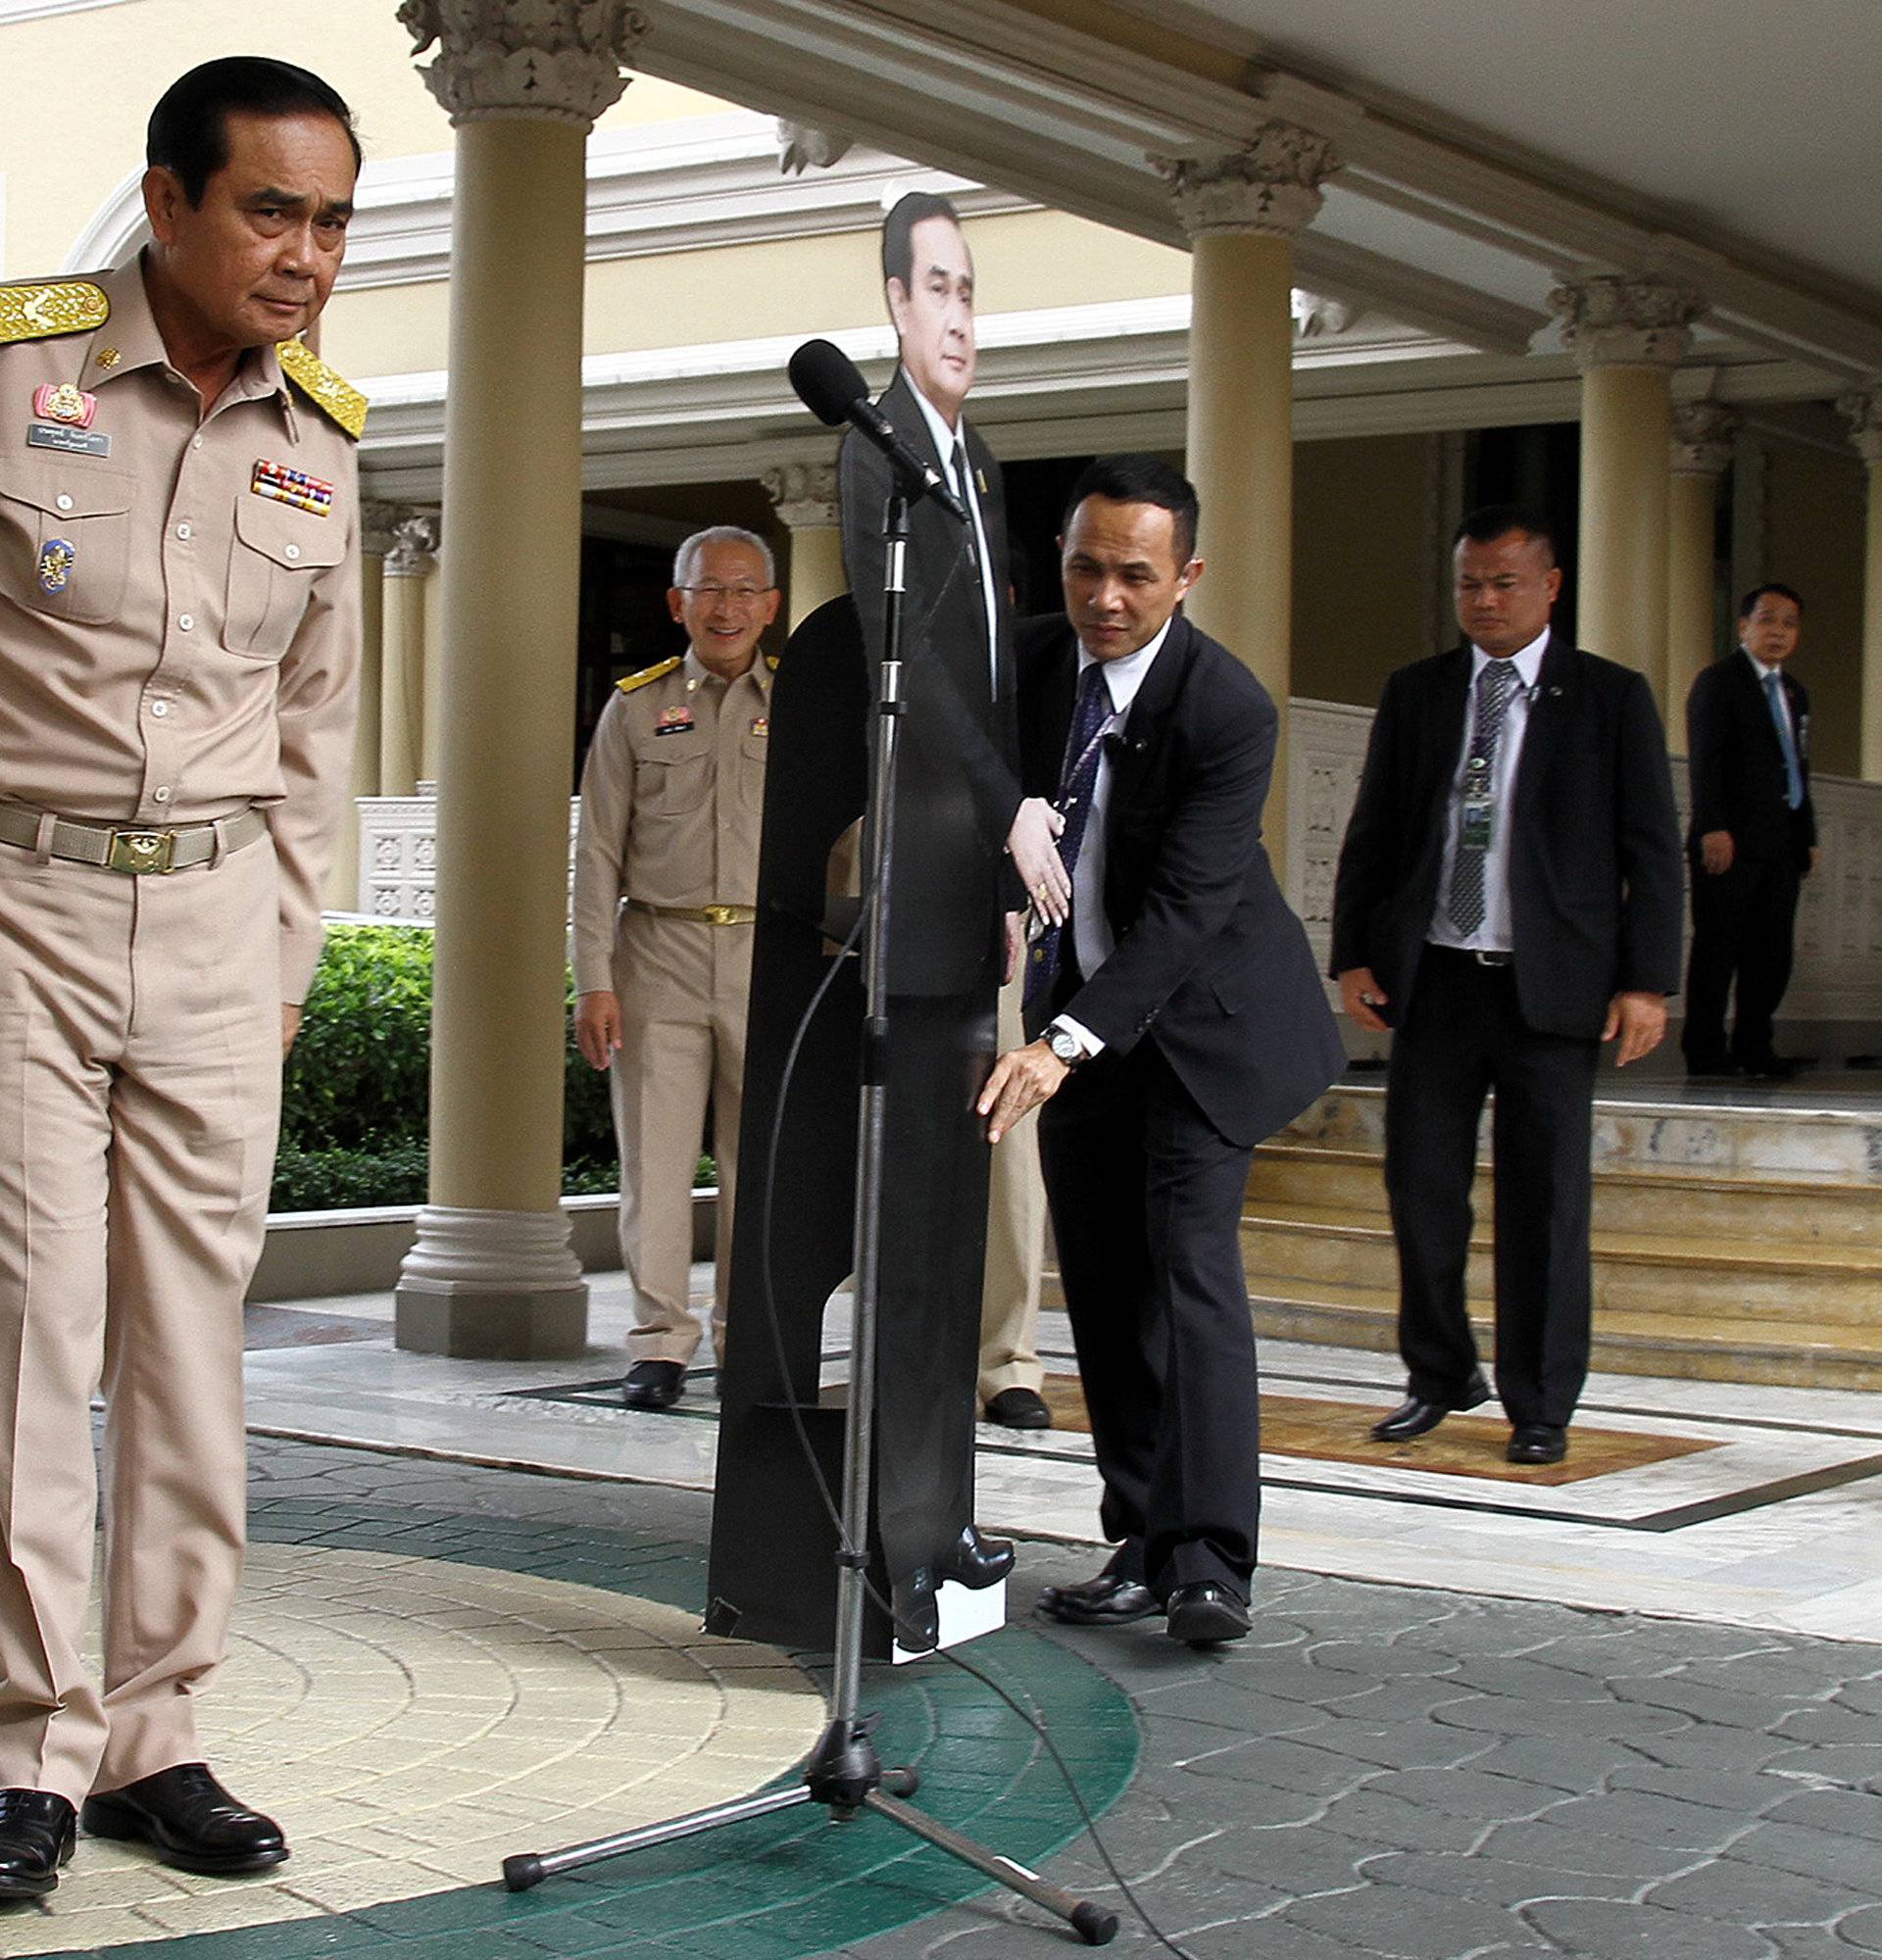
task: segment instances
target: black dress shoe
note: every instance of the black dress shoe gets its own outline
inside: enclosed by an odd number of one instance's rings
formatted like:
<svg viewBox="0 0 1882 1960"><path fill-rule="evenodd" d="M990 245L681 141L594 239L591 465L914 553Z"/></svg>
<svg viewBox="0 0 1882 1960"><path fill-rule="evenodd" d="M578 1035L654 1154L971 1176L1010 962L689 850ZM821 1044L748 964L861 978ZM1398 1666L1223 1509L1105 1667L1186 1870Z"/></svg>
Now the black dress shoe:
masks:
<svg viewBox="0 0 1882 1960"><path fill-rule="evenodd" d="M1011 1542L983 1536L970 1522L964 1529L956 1544L935 1567L937 1580L953 1580L972 1590L983 1590L1010 1575L1015 1563L1015 1547Z"/></svg>
<svg viewBox="0 0 1882 1960"><path fill-rule="evenodd" d="M1213 1582L1193 1582L1176 1588L1167 1598L1167 1637L1197 1648L1245 1639L1252 1626L1247 1607L1225 1586Z"/></svg>
<svg viewBox="0 0 1882 1960"><path fill-rule="evenodd" d="M621 1398L627 1407L657 1410L669 1408L680 1399L684 1391L685 1366L678 1362L648 1360L635 1363L630 1368L622 1384Z"/></svg>
<svg viewBox="0 0 1882 1960"><path fill-rule="evenodd" d="M161 1862L193 1873L218 1877L261 1870L284 1863L290 1852L276 1822L238 1803L215 1779L205 1764L191 1763L164 1770L113 1791L91 1794L82 1807L81 1820L87 1835L104 1838L144 1840L155 1846Z"/></svg>
<svg viewBox="0 0 1882 1960"><path fill-rule="evenodd" d="M1141 1582L1108 1570L1091 1580L1066 1587L1044 1587L1037 1602L1039 1611L1064 1624L1085 1626L1123 1625L1154 1616L1162 1610L1154 1593Z"/></svg>
<svg viewBox="0 0 1882 1960"><path fill-rule="evenodd" d="M1380 1442L1400 1442L1412 1440L1433 1431L1450 1413L1475 1408L1490 1398L1491 1391L1483 1375L1474 1373L1460 1395L1448 1399L1425 1399L1413 1395L1372 1428L1369 1435Z"/></svg>
<svg viewBox="0 0 1882 1960"><path fill-rule="evenodd" d="M72 1859L75 1838L75 1809L68 1799L50 1792L19 1788L0 1788L0 1901L42 1897L57 1887L59 1868Z"/></svg>
<svg viewBox="0 0 1882 1960"><path fill-rule="evenodd" d="M1049 1406L1038 1393L1028 1388L1014 1387L1000 1392L985 1404L984 1419L1002 1426L1023 1430L1051 1429L1053 1421Z"/></svg>
<svg viewBox="0 0 1882 1960"><path fill-rule="evenodd" d="M939 1624L936 1574L932 1568L920 1567L893 1585L891 1601L894 1621L894 1637L905 1649L912 1652L929 1652L939 1645Z"/></svg>
<svg viewBox="0 0 1882 1960"><path fill-rule="evenodd" d="M1508 1461L1518 1464L1547 1465L1562 1461L1567 1451L1567 1439L1565 1428L1551 1425L1530 1424L1515 1426L1506 1452Z"/></svg>

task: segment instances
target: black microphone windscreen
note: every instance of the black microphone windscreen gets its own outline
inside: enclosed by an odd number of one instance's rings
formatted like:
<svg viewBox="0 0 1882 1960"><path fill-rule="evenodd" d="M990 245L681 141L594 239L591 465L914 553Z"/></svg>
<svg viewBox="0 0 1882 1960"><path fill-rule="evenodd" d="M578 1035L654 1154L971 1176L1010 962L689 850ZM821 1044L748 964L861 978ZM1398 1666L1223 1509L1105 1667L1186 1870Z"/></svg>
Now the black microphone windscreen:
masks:
<svg viewBox="0 0 1882 1960"><path fill-rule="evenodd" d="M789 359L788 373L792 386L802 402L824 423L834 426L844 422L853 404L868 399L868 388L860 369L840 349L825 339L813 339L798 347Z"/></svg>

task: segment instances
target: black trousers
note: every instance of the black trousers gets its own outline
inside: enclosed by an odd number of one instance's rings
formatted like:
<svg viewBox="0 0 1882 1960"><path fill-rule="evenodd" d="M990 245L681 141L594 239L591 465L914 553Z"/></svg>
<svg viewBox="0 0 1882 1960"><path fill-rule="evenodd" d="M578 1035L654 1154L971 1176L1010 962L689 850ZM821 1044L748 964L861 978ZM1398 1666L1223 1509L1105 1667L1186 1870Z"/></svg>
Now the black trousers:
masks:
<svg viewBox="0 0 1882 1960"><path fill-rule="evenodd" d="M1162 1598L1183 1584L1213 1580L1245 1600L1257 1558L1261 1495L1259 1392L1254 1339L1238 1231L1252 1151L1220 1137L1153 1045L1147 1040L1123 1057L1109 1053L1081 1065L1040 1113L1039 1144L1058 1254L1104 1491L1101 1514L1106 1535L1122 1544L1112 1569L1147 1582Z"/></svg>
<svg viewBox="0 0 1882 1960"><path fill-rule="evenodd" d="M1567 1426L1587 1372L1591 1312L1590 1246L1592 1096L1598 1042L1537 1033L1520 1018L1512 967L1483 965L1468 954L1426 946L1391 1051L1386 1106L1386 1184L1398 1248L1401 1282L1399 1340L1412 1396L1443 1402L1461 1391L1479 1360L1464 1302L1477 1131L1487 1095L1496 1092L1493 1116L1497 1389L1511 1424Z"/></svg>
<svg viewBox="0 0 1882 1960"><path fill-rule="evenodd" d="M1739 858L1724 874L1707 874L1695 859L1692 870L1693 932L1689 956L1682 1047L1689 1064L1700 1066L1728 1057L1753 1068L1773 1058L1773 1018L1788 985L1793 965L1795 918L1800 896L1801 868L1794 859ZM1724 1021L1734 974L1736 978L1736 1012L1728 1050Z"/></svg>

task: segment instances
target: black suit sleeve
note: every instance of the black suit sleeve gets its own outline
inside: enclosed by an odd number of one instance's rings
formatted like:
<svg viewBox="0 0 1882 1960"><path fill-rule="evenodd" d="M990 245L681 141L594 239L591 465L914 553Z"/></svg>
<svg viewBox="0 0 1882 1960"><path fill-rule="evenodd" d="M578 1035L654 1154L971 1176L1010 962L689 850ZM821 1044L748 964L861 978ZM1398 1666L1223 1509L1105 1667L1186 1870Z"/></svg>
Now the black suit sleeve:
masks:
<svg viewBox="0 0 1882 1960"><path fill-rule="evenodd" d="M1401 837L1410 790L1402 763L1401 722L1405 712L1403 672L1389 677L1371 727L1361 781L1338 860L1333 903L1329 977L1336 979L1345 971L1372 964L1373 956L1367 945L1368 927L1378 908L1395 891L1399 873Z"/></svg>
<svg viewBox="0 0 1882 1960"><path fill-rule="evenodd" d="M1677 819L1662 725L1645 676L1629 673L1619 707L1615 818L1618 866L1624 883L1620 910L1616 991L1674 994L1679 991L1684 882Z"/></svg>
<svg viewBox="0 0 1882 1960"><path fill-rule="evenodd" d="M1101 968L1072 998L1064 1010L1111 1048L1127 1054L1192 972L1213 939L1221 932L1246 889L1250 866L1261 847L1261 819L1270 781L1279 722L1263 691L1237 687L1230 696L1210 699L1207 714L1192 710L1183 723L1182 752L1174 759L1167 790L1172 811L1163 831L1141 907Z"/></svg>
<svg viewBox="0 0 1882 1960"><path fill-rule="evenodd" d="M1699 672L1688 696L1686 715L1691 793L1691 833L1698 838L1713 831L1731 831L1730 805L1731 708L1722 683L1726 675L1717 663Z"/></svg>

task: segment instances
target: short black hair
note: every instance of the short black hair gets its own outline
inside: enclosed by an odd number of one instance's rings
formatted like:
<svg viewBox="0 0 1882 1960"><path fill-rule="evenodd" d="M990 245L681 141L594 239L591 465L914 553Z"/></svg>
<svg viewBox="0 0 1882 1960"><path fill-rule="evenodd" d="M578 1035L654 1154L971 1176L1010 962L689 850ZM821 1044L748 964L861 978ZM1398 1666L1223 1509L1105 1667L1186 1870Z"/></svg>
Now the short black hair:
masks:
<svg viewBox="0 0 1882 1960"><path fill-rule="evenodd" d="M961 227L958 210L948 198L929 192L909 192L899 199L884 219L881 241L881 260L884 282L896 278L907 291L914 282L912 232L916 225L931 219L941 218Z"/></svg>
<svg viewBox="0 0 1882 1960"><path fill-rule="evenodd" d="M1766 596L1772 596L1787 600L1796 606L1801 616L1805 604L1797 591L1783 583L1771 581L1756 586L1746 593L1738 606L1737 618L1742 621L1749 618L1760 599Z"/></svg>
<svg viewBox="0 0 1882 1960"><path fill-rule="evenodd" d="M191 208L200 208L209 180L228 163L227 117L231 112L269 117L324 114L338 122L349 139L357 173L363 160L351 109L331 86L309 71L270 57L232 56L210 61L187 72L170 86L153 110L147 126L146 165L165 168L176 174Z"/></svg>
<svg viewBox="0 0 1882 1960"><path fill-rule="evenodd" d="M1200 503L1195 487L1180 471L1158 456L1138 452L1097 458L1082 471L1069 492L1062 522L1062 535L1069 532L1074 514L1081 503L1094 496L1120 503L1147 503L1170 511L1173 520L1172 533L1179 568L1193 559L1200 520Z"/></svg>
<svg viewBox="0 0 1882 1960"><path fill-rule="evenodd" d="M1466 514L1453 534L1452 550L1466 540L1480 544L1490 544L1516 532L1523 532L1543 545L1550 564L1560 564L1563 555L1560 535L1553 521L1543 513L1533 508L1510 503L1485 505Z"/></svg>

